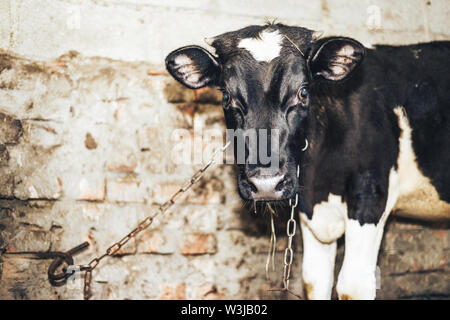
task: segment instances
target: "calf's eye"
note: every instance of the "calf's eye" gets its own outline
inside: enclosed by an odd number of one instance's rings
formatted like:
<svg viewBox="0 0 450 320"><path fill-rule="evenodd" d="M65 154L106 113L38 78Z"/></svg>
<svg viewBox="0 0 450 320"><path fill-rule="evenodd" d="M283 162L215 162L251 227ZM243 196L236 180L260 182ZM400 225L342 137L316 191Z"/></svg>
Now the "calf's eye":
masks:
<svg viewBox="0 0 450 320"><path fill-rule="evenodd" d="M304 99L307 98L308 94L308 89L306 87L302 87L304 88L301 88L299 94L300 98Z"/></svg>
<svg viewBox="0 0 450 320"><path fill-rule="evenodd" d="M228 105L228 104L230 101L230 95L227 91L223 91L222 100L224 105Z"/></svg>

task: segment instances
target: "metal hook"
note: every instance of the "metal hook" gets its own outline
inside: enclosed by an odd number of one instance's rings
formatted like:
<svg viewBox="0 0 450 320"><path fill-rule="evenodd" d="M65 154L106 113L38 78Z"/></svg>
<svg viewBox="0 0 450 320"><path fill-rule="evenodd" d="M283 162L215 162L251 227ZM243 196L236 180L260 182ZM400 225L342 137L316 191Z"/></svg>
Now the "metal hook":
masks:
<svg viewBox="0 0 450 320"><path fill-rule="evenodd" d="M305 137L305 146L302 150L302 151L306 151L309 145L308 141Z"/></svg>
<svg viewBox="0 0 450 320"><path fill-rule="evenodd" d="M89 242L86 241L70 250L62 254L62 256L57 257L50 265L48 269L48 278L51 285L56 286L60 286L64 285L69 277L73 275L76 271L71 269L71 272L67 272L67 268L63 268L63 273L56 274L57 269L65 262L70 266L74 263L72 256L84 250L89 246ZM79 271L83 271L81 267Z"/></svg>
<svg viewBox="0 0 450 320"><path fill-rule="evenodd" d="M290 198L292 199L289 199L289 206L293 207L292 208L292 209L296 207L297 207L298 203L298 193L296 193L295 198L295 203L293 206L292 201L294 199Z"/></svg>

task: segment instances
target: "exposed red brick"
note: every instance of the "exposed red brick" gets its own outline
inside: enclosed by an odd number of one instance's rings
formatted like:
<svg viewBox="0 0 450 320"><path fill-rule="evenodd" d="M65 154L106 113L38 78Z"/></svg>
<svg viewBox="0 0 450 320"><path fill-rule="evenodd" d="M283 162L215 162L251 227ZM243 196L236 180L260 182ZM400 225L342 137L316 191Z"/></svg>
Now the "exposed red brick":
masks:
<svg viewBox="0 0 450 320"><path fill-rule="evenodd" d="M158 254L170 254L174 252L174 246L169 243L167 238L159 232L157 233L151 233L147 232L142 234L139 238L138 243L138 252L142 253L153 254L153 253Z"/></svg>
<svg viewBox="0 0 450 320"><path fill-rule="evenodd" d="M145 196L143 190L141 190L139 182L127 179L123 179L118 181L108 181L107 186L107 196L108 200L112 201L125 202L144 202Z"/></svg>
<svg viewBox="0 0 450 320"><path fill-rule="evenodd" d="M67 69L67 64L65 62L61 61L51 61L53 62L48 62L44 64L45 68L46 69L50 69L50 71L57 70L55 71L59 71L58 68L62 68Z"/></svg>
<svg viewBox="0 0 450 320"><path fill-rule="evenodd" d="M110 171L122 172L129 173L133 173L137 165L136 161L132 163L128 164L109 164L107 168Z"/></svg>
<svg viewBox="0 0 450 320"><path fill-rule="evenodd" d="M211 233L193 233L189 234L185 234L183 238L183 244L180 252L184 255L192 255L211 254L215 254L217 251L217 241L215 235Z"/></svg>
<svg viewBox="0 0 450 320"><path fill-rule="evenodd" d="M169 73L165 70L158 70L148 69L147 71L147 75L153 76L164 75L168 75Z"/></svg>
<svg viewBox="0 0 450 320"><path fill-rule="evenodd" d="M160 286L160 295L157 299L164 300L185 300L186 298L186 284L184 283L180 283L174 286L172 285L166 285L164 284Z"/></svg>
<svg viewBox="0 0 450 320"><path fill-rule="evenodd" d="M152 201L156 203L161 204L170 199L172 195L176 192L182 187L182 183L163 183L165 184L161 184L156 187L152 189ZM184 193L177 198L176 202L179 203L183 202L187 199L188 195L188 193Z"/></svg>
<svg viewBox="0 0 450 320"><path fill-rule="evenodd" d="M79 195L77 198L78 200L95 201L103 201L105 198L105 182L101 180L100 184L98 181L91 181L87 179L82 179L80 182L79 186L80 190L79 191Z"/></svg>
<svg viewBox="0 0 450 320"><path fill-rule="evenodd" d="M150 234L145 234L140 237L139 242L139 252L146 253L158 253L159 251L158 249L160 245L161 241L161 236L157 234L153 234L149 235Z"/></svg>

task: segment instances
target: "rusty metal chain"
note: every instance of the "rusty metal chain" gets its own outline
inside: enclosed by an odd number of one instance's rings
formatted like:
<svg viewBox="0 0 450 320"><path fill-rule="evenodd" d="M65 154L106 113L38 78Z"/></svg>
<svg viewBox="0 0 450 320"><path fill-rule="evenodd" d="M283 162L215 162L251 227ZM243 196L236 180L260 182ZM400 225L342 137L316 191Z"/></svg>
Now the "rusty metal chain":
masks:
<svg viewBox="0 0 450 320"><path fill-rule="evenodd" d="M112 256L116 253L130 240L135 237L141 232L149 227L157 216L165 213L176 201L179 196L189 190L194 184L200 180L204 173L211 165L214 161L217 154L221 151L225 151L230 144L229 141L225 146L217 149L213 154L209 162L194 174L187 183L171 196L171 198L161 205L153 216L149 216L139 222L138 226L117 242L114 243L106 249L105 253L93 259L86 265L76 266L80 272L85 271L84 279L83 294L84 299L87 300L91 297L92 272L106 256ZM53 275L57 268L54 267L51 274L49 268L49 278L50 280L63 277L65 282L69 276L73 275L75 271L72 267L72 272L61 275ZM84 242L83 244L77 247L86 246ZM60 261L58 267L62 262Z"/></svg>
<svg viewBox="0 0 450 320"><path fill-rule="evenodd" d="M85 249L89 244L85 242L64 254L63 252L64 257L58 256L49 269L48 275L50 282L54 285L62 285L66 283L67 279L76 272L85 272L84 279L83 296L86 301L91 297L92 272L106 256L112 256L116 253L129 241L151 225L156 217L166 212L176 201L179 196L189 190L194 184L200 180L204 173L211 165L214 161L217 154L221 151L225 151L230 144L229 141L225 146L216 150L208 163L194 174L187 183L171 196L171 198L161 205L158 209L157 213L152 216L148 216L143 220L139 222L138 226L117 242L114 243L106 249L105 253L93 259L86 265L72 266L70 262L73 262L71 255ZM285 291L300 299L302 298L289 289L290 276L294 253L292 247L293 240L296 231L295 210L298 204L298 194L295 194L295 204L292 203L293 198L288 201L291 208L291 213L290 218L287 223L287 228L288 244L285 250L284 257L283 288L270 289L267 291ZM55 275L56 270L64 261L71 267L71 272L67 272L67 269L63 269L64 273ZM300 167L297 165L297 178L299 178ZM309 146L306 141L306 146L303 151ZM56 280L61 282L55 284Z"/></svg>
<svg viewBox="0 0 450 320"><path fill-rule="evenodd" d="M301 297L293 292L289 289L289 285L291 272L291 268L293 260L294 253L293 252L292 245L296 230L295 210L298 204L298 193L296 193L295 198L295 203L293 204L291 199L289 200L289 204L291 208L290 218L287 222L286 231L288 239L288 243L284 253L284 260L283 283L283 288L268 289L270 291L285 291L291 294L300 299ZM301 167L297 166L297 178L299 178L300 168Z"/></svg>

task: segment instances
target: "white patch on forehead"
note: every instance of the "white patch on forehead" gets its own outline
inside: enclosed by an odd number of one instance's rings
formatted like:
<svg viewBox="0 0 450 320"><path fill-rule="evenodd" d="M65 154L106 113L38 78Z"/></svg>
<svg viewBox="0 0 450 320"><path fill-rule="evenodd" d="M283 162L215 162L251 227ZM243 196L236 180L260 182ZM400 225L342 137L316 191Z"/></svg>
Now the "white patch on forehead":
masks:
<svg viewBox="0 0 450 320"><path fill-rule="evenodd" d="M265 30L260 33L259 38L246 38L241 40L238 45L239 48L243 48L251 53L255 60L269 62L275 58L279 56L281 48L283 37L277 30Z"/></svg>

